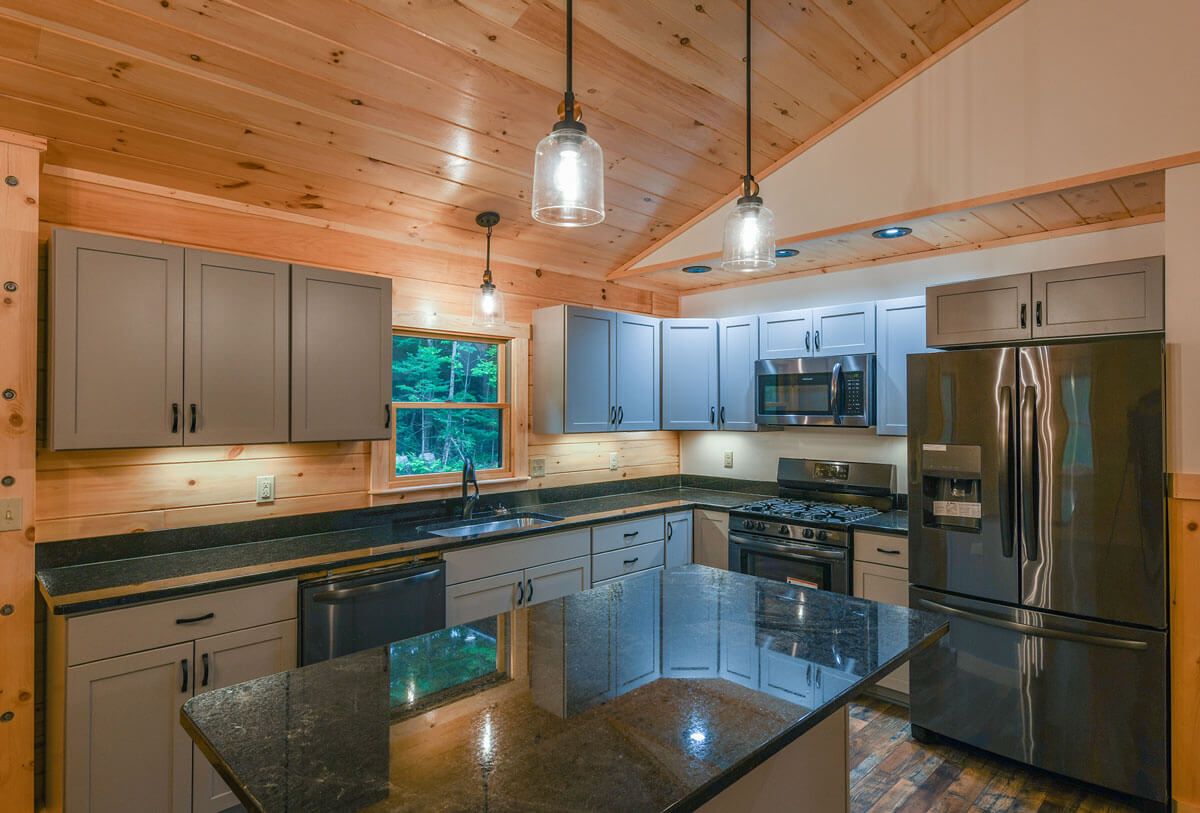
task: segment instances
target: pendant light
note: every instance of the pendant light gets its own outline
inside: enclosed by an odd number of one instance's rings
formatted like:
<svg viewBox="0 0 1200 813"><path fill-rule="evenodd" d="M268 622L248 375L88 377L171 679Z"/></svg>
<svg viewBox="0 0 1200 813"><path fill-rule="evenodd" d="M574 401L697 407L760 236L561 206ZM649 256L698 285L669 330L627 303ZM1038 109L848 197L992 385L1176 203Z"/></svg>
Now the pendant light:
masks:
<svg viewBox="0 0 1200 813"><path fill-rule="evenodd" d="M605 219L603 163L603 153L597 142L588 135L581 118L581 111L573 92L573 0L566 0L566 87L559 120L537 146L535 156L532 201L532 217L539 222L560 227L580 227L598 224Z"/></svg>
<svg viewBox="0 0 1200 813"><path fill-rule="evenodd" d="M493 281L490 260L492 233L493 228L500 220L500 214L489 210L476 216L476 224L486 229L486 257L482 283L475 297L473 309L473 323L482 326L493 326L505 322L504 300Z"/></svg>
<svg viewBox="0 0 1200 813"><path fill-rule="evenodd" d="M774 221L772 212L764 205L751 169L751 135L752 119L751 96L752 71L751 58L751 0L745 0L746 24L746 54L745 58L746 80L746 172L743 178L742 194L727 221L725 229L722 268L726 270L749 272L772 269L776 265Z"/></svg>

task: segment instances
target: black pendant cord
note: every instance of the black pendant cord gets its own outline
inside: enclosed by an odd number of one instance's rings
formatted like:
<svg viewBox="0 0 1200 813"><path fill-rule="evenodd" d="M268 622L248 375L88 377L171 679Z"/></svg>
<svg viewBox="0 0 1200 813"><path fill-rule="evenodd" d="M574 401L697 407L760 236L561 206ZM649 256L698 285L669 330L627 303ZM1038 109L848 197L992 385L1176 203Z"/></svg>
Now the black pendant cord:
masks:
<svg viewBox="0 0 1200 813"><path fill-rule="evenodd" d="M564 110L566 121L575 122L575 100L573 92L573 0L566 0L566 88L564 102Z"/></svg>
<svg viewBox="0 0 1200 813"><path fill-rule="evenodd" d="M753 189L754 183L751 165L752 97L751 31L752 20L751 11L751 0L745 0L746 14L745 48L746 76L746 171L743 181L743 197L750 197L755 193Z"/></svg>
<svg viewBox="0 0 1200 813"><path fill-rule="evenodd" d="M492 225L487 227L485 268L484 277L485 284L492 282L492 273L490 267L490 259L492 236Z"/></svg>

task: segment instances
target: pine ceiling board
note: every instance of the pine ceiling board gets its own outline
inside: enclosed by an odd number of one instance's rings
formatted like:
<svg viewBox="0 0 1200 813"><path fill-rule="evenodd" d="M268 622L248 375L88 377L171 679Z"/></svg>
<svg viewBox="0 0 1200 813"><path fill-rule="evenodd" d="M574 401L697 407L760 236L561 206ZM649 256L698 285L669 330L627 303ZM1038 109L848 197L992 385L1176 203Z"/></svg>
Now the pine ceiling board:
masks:
<svg viewBox="0 0 1200 813"><path fill-rule="evenodd" d="M912 229L913 236L935 247L942 248L961 245L970 241L966 238L944 227L933 218L924 218L912 221L905 221L904 225Z"/></svg>
<svg viewBox="0 0 1200 813"><path fill-rule="evenodd" d="M886 0L911 29L916 33L931 51L936 51L948 44L971 27L970 22L951 0Z"/></svg>
<svg viewBox="0 0 1200 813"><path fill-rule="evenodd" d="M1057 193L1046 194L1033 196L1017 201L1015 205L1045 229L1057 229L1085 223L1084 219Z"/></svg>
<svg viewBox="0 0 1200 813"><path fill-rule="evenodd" d="M1164 211L1164 187L1165 175L1162 171L1115 180L1111 186L1127 210L1134 216Z"/></svg>
<svg viewBox="0 0 1200 813"><path fill-rule="evenodd" d="M1108 182L1103 182L1064 192L1063 195L1067 202L1089 223L1123 219L1131 215Z"/></svg>
<svg viewBox="0 0 1200 813"><path fill-rule="evenodd" d="M1002 231L978 218L969 212L960 212L932 217L933 221L940 227L959 235L969 242L974 243L983 242L1000 239L1006 236Z"/></svg>
<svg viewBox="0 0 1200 813"><path fill-rule="evenodd" d="M954 3L973 26L983 21L1000 7L1003 3L996 0L953 0Z"/></svg>
<svg viewBox="0 0 1200 813"><path fill-rule="evenodd" d="M998 203L985 206L972 208L971 212L974 216L990 225L1009 237L1046 231L1043 227L1012 203Z"/></svg>
<svg viewBox="0 0 1200 813"><path fill-rule="evenodd" d="M933 52L883 0L856 3L845 0L810 0L827 14L898 76L917 65ZM799 0L790 0L793 4Z"/></svg>

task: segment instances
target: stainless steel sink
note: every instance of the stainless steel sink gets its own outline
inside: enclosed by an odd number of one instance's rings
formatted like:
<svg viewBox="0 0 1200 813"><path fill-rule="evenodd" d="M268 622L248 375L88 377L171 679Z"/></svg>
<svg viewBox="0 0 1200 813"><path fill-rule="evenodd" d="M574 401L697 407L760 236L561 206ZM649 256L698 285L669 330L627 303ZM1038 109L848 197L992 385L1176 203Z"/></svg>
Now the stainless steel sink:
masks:
<svg viewBox="0 0 1200 813"><path fill-rule="evenodd" d="M538 527L561 521L562 517L532 512L521 512L509 514L481 517L431 525L420 526L417 530L437 536L448 537L470 537L506 531L520 530Z"/></svg>

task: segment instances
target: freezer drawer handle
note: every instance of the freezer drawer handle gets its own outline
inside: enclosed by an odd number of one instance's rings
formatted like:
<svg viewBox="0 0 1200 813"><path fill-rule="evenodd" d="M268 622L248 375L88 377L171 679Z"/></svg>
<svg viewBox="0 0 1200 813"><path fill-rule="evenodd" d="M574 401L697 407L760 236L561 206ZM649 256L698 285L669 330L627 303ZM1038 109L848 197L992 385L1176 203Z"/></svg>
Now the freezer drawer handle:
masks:
<svg viewBox="0 0 1200 813"><path fill-rule="evenodd" d="M320 603L337 603L354 599L361 596L382 592L393 589L400 582L415 582L426 581L439 577L439 571L433 570L424 573L366 585L324 591L313 596L313 601Z"/></svg>
<svg viewBox="0 0 1200 813"><path fill-rule="evenodd" d="M1050 638L1113 648L1140 651L1148 649L1147 642L1087 634L1049 628L1039 627L992 616L965 611L926 599L920 599L919 603L925 607L944 614L1037 637Z"/></svg>
<svg viewBox="0 0 1200 813"><path fill-rule="evenodd" d="M1013 482L1012 470L1013 464L1011 449L1013 429L1011 417L1012 413L1012 387L1004 386L1000 392L1000 419L1002 426L1000 437L1000 478L999 488L1000 508L999 512L1002 550L1004 558L1012 558L1014 554L1014 535L1013 530L1014 502L1012 490Z"/></svg>
<svg viewBox="0 0 1200 813"><path fill-rule="evenodd" d="M1039 558L1038 497L1038 464L1036 432L1037 393L1035 387L1029 386L1025 388L1022 400L1022 439L1021 460L1022 480L1021 484L1023 529L1027 559L1034 562Z"/></svg>

